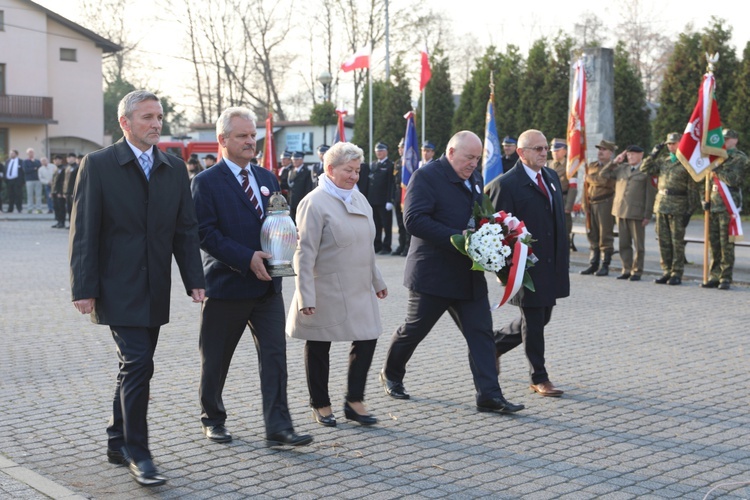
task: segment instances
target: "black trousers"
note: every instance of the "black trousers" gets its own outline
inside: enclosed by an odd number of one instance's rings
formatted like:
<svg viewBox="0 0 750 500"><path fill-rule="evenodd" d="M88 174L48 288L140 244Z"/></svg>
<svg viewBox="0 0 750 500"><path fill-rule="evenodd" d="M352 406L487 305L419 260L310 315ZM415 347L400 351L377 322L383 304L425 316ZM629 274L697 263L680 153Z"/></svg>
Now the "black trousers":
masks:
<svg viewBox="0 0 750 500"><path fill-rule="evenodd" d="M400 204L397 199L397 201L395 204L395 211L396 219L398 230L398 247L402 250L409 248L410 240L410 236L407 231L404 224L403 219L403 211Z"/></svg>
<svg viewBox="0 0 750 500"><path fill-rule="evenodd" d="M392 211L386 209L384 204L382 205L372 205L373 213L373 219L375 226L376 233L374 241L374 249L376 253L382 250L391 250L392 238Z"/></svg>
<svg viewBox="0 0 750 500"><path fill-rule="evenodd" d="M12 212L14 205L19 213L22 212L22 201L23 195L22 195L24 183L19 177L11 180L5 179L8 208L8 213Z"/></svg>
<svg viewBox="0 0 750 500"><path fill-rule="evenodd" d="M227 416L222 397L222 392L225 384L233 354L245 330L249 326L256 348L258 359L264 419L267 435L293 429L287 401L287 384L285 318L283 295L274 292L271 285L268 293L262 297L254 299L228 300L207 298L202 305L202 318L200 328L199 347L201 358L201 374L199 392L202 412L201 419L203 424L209 426L225 424Z"/></svg>
<svg viewBox="0 0 750 500"><path fill-rule="evenodd" d="M503 395L498 383L498 375L495 363L492 323L489 301L487 295L475 300L460 300L409 291L406 322L394 332L383 369L388 380L402 383L406 370L406 365L418 345L427 335L444 312L448 311L466 340L469 350L470 365L477 393L476 397L478 402Z"/></svg>
<svg viewBox="0 0 750 500"><path fill-rule="evenodd" d="M53 195L53 202L55 217L56 221L60 224L64 225L66 218L66 199L58 195Z"/></svg>
<svg viewBox="0 0 750 500"><path fill-rule="evenodd" d="M148 442L147 413L150 390L150 381L154 372L153 356L157 345L160 327L131 327L109 326L116 344L119 363L119 368L114 395L112 416L107 429L109 449L118 450L125 445L133 460L138 461L151 458Z"/></svg>
<svg viewBox="0 0 750 500"><path fill-rule="evenodd" d="M307 340L305 345L304 352L305 364L311 407L320 408L331 406L328 386L330 367L329 353L331 342ZM377 339L363 341L353 341L349 353L349 364L348 369L346 402L363 402L367 377L377 343Z"/></svg>
<svg viewBox="0 0 750 500"><path fill-rule="evenodd" d="M523 343L530 368L531 383L538 384L549 380L545 366L545 355L544 332L545 325L550 321L552 312L553 306L541 307L520 307L521 316L502 328L495 331L495 343L497 355L502 355Z"/></svg>

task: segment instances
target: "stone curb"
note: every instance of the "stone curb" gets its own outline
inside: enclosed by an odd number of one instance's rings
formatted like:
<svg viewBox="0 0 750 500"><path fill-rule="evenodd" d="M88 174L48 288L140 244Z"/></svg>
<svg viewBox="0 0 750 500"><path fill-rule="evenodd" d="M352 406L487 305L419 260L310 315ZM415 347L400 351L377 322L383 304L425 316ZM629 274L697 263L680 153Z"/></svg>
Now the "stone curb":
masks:
<svg viewBox="0 0 750 500"><path fill-rule="evenodd" d="M77 494L63 486L50 480L31 470L21 466L10 460L0 455L0 473L3 473L45 495L56 500L86 500L86 498Z"/></svg>

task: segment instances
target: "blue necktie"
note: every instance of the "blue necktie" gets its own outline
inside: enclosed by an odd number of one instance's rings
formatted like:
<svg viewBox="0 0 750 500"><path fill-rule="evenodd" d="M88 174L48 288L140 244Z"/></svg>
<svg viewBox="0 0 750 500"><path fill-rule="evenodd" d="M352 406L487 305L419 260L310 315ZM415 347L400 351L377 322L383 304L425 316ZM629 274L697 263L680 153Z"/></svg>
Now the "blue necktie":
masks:
<svg viewBox="0 0 750 500"><path fill-rule="evenodd" d="M139 158L142 168L147 179L150 179L151 167L151 161L149 157L146 153L142 153Z"/></svg>

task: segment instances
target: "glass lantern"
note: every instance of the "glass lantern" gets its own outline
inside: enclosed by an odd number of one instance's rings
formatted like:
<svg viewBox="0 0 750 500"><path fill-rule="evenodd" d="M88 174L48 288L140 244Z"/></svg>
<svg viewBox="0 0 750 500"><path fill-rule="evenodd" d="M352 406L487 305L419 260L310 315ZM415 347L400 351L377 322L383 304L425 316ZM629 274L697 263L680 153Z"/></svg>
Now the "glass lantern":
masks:
<svg viewBox="0 0 750 500"><path fill-rule="evenodd" d="M297 244L297 231L296 226L290 216L289 208L285 198L278 192L274 192L269 201L266 211L266 216L261 229L261 247L263 251L272 255L267 261L268 274L272 277L296 276L291 264Z"/></svg>

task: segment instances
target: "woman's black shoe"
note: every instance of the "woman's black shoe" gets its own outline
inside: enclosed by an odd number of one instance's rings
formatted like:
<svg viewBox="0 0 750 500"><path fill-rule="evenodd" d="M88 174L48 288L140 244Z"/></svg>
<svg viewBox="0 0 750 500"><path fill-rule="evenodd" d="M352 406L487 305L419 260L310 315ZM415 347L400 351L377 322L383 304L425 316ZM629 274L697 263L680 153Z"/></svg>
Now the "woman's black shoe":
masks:
<svg viewBox="0 0 750 500"><path fill-rule="evenodd" d="M332 413L326 416L321 415L318 409L313 408L312 410L315 421L320 424L324 426L331 427L335 427L337 424L335 415Z"/></svg>
<svg viewBox="0 0 750 500"><path fill-rule="evenodd" d="M361 424L366 426L373 425L377 423L377 418L374 417L368 414L364 415L359 414L350 406L348 402L345 402L344 407L344 411L345 417L349 420L353 420Z"/></svg>

